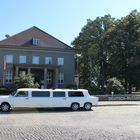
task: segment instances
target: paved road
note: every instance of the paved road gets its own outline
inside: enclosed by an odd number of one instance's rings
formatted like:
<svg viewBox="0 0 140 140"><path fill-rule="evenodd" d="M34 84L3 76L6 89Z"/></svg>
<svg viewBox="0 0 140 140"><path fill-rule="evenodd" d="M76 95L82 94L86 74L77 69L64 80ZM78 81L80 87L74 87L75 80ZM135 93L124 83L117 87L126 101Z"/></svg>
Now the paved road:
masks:
<svg viewBox="0 0 140 140"><path fill-rule="evenodd" d="M140 140L140 102L99 102L99 106L92 108L92 111L85 111L81 110L76 112L72 112L71 110L62 109L48 110L35 110L37 109L31 110L15 110L9 113L0 113L0 140Z"/></svg>

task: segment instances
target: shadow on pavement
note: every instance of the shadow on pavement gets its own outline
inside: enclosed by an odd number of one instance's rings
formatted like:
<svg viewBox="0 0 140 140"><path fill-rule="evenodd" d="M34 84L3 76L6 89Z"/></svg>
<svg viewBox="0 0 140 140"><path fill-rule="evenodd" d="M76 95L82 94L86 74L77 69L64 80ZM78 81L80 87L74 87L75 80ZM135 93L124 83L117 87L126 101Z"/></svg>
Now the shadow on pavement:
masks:
<svg viewBox="0 0 140 140"><path fill-rule="evenodd" d="M27 109L24 108L20 109L16 108L18 109L14 109L9 112L1 112L0 110L0 115L5 114L22 114L37 113L70 113L75 112L73 113L86 112L94 111L92 109L88 111L85 111L85 110L81 108L77 111L72 111L71 109L67 108L48 108L50 109L46 108L41 108Z"/></svg>

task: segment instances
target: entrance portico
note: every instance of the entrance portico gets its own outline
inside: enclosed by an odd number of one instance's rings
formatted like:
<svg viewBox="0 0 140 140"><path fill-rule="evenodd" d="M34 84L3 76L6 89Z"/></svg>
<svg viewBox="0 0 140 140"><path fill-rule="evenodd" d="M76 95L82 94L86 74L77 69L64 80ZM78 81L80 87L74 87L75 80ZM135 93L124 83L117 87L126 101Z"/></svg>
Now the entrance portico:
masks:
<svg viewBox="0 0 140 140"><path fill-rule="evenodd" d="M15 64L14 67L15 68L14 72L14 76L16 77L22 74L32 74L35 79L35 83L36 82L39 84L40 88L57 88L58 86L57 87L58 79L58 70L59 66L57 65L36 65L20 64Z"/></svg>

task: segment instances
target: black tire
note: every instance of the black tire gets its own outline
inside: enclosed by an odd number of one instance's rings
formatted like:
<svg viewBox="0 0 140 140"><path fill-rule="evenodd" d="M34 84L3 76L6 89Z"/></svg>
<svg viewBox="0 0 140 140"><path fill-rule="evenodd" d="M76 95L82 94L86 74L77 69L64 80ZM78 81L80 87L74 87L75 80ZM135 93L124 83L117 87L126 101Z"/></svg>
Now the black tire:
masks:
<svg viewBox="0 0 140 140"><path fill-rule="evenodd" d="M88 111L89 110L91 110L92 106L92 104L90 103L85 103L84 105L84 109Z"/></svg>
<svg viewBox="0 0 140 140"><path fill-rule="evenodd" d="M74 111L77 111L79 108L79 104L78 103L74 103L71 105L71 109Z"/></svg>
<svg viewBox="0 0 140 140"><path fill-rule="evenodd" d="M10 110L10 105L7 103L2 103L1 106L1 111L4 112L9 112Z"/></svg>

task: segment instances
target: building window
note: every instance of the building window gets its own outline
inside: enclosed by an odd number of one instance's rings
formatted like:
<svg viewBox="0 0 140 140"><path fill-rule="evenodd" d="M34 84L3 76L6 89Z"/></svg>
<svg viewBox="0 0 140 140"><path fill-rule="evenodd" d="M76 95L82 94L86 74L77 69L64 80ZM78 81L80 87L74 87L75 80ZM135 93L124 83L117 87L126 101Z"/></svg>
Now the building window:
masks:
<svg viewBox="0 0 140 140"><path fill-rule="evenodd" d="M45 64L52 64L52 57L45 57Z"/></svg>
<svg viewBox="0 0 140 140"><path fill-rule="evenodd" d="M60 72L58 76L58 84L64 84L64 73Z"/></svg>
<svg viewBox="0 0 140 140"><path fill-rule="evenodd" d="M33 45L34 45L38 46L40 43L40 39L38 38L33 38Z"/></svg>
<svg viewBox="0 0 140 140"><path fill-rule="evenodd" d="M32 64L39 64L39 56L33 56L32 60Z"/></svg>
<svg viewBox="0 0 140 140"><path fill-rule="evenodd" d="M6 72L5 79L6 83L11 83L13 79L13 71L11 70L7 70Z"/></svg>
<svg viewBox="0 0 140 140"><path fill-rule="evenodd" d="M58 65L64 65L64 58L59 58L57 59Z"/></svg>
<svg viewBox="0 0 140 140"><path fill-rule="evenodd" d="M6 55L6 63L12 64L13 62L13 55Z"/></svg>
<svg viewBox="0 0 140 140"><path fill-rule="evenodd" d="M22 64L26 64L26 56L20 56L19 59L19 63Z"/></svg>

